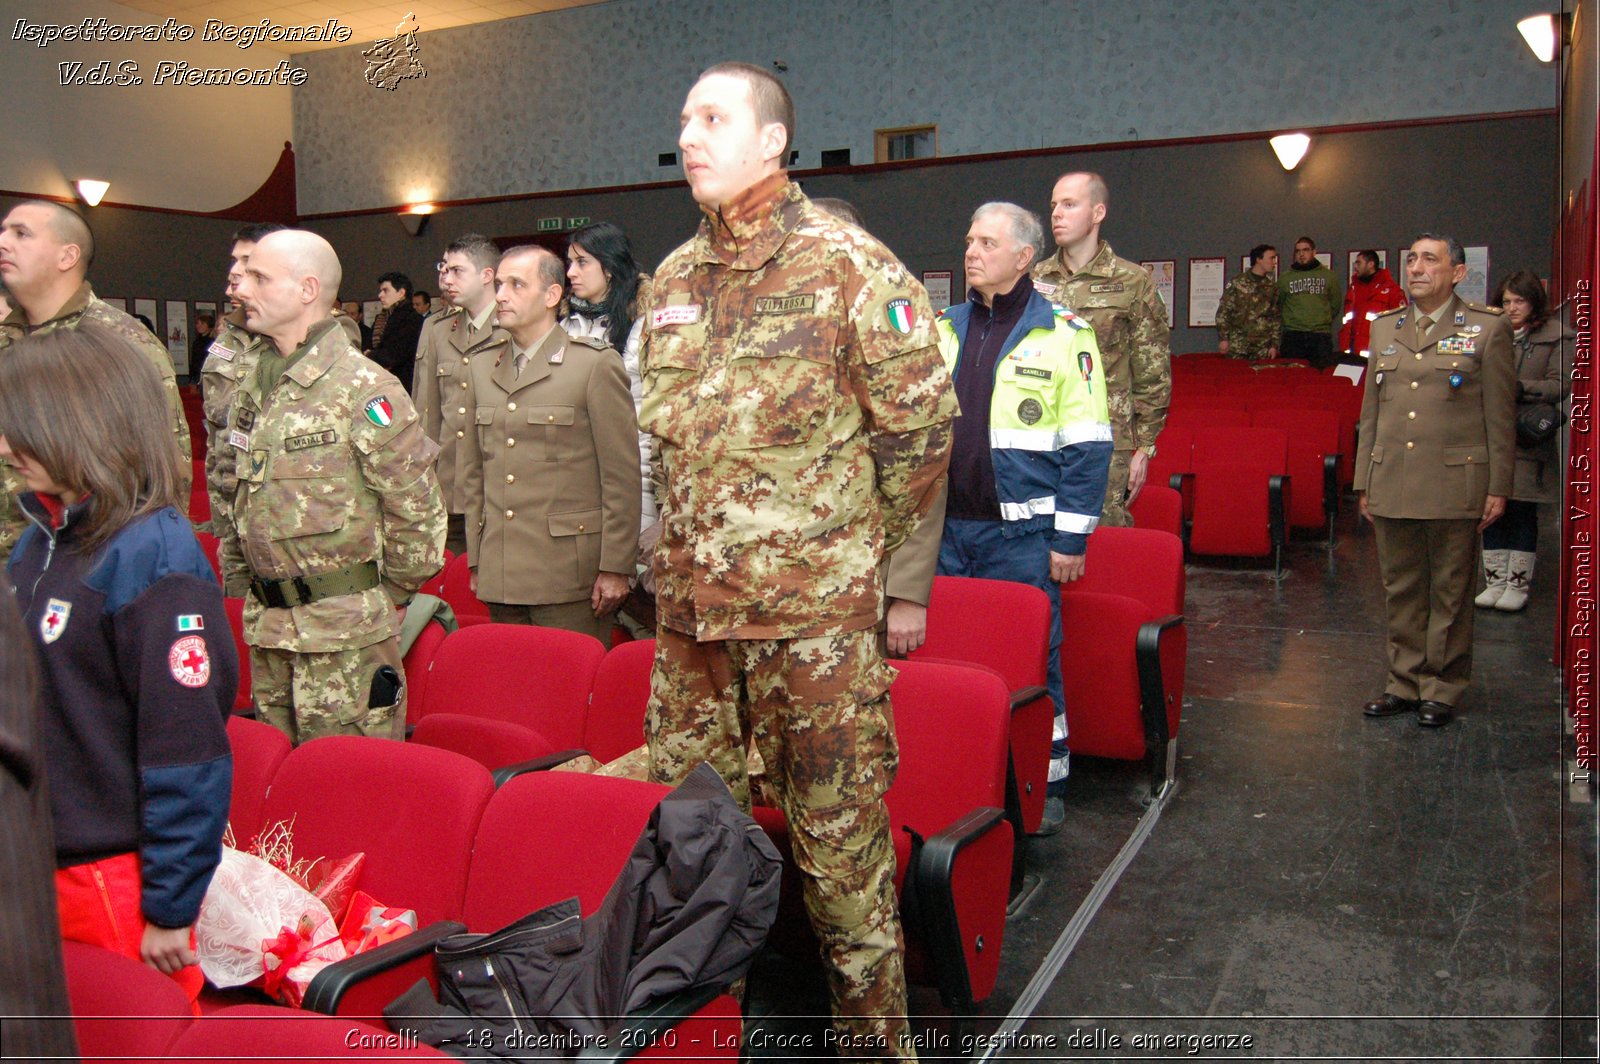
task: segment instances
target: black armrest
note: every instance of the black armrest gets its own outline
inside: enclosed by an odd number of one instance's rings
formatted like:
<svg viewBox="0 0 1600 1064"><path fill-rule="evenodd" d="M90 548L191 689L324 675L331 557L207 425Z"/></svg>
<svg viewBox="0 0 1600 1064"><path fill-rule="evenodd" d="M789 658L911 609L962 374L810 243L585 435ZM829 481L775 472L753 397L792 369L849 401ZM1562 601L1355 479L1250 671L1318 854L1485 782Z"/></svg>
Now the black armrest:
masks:
<svg viewBox="0 0 1600 1064"><path fill-rule="evenodd" d="M1338 507L1338 467L1341 455L1335 452L1324 455L1323 463L1323 486L1324 510L1330 521L1336 515Z"/></svg>
<svg viewBox="0 0 1600 1064"><path fill-rule="evenodd" d="M496 789L517 776L531 772L548 770L587 754L585 749L567 749L509 765L493 770L492 779Z"/></svg>
<svg viewBox="0 0 1600 1064"><path fill-rule="evenodd" d="M1009 707L1012 712L1032 703L1040 698L1048 696L1048 691L1046 687L1041 685L1030 685L1012 692L1009 701Z"/></svg>
<svg viewBox="0 0 1600 1064"><path fill-rule="evenodd" d="M1184 477L1188 474L1178 473L1172 473L1169 478L1169 486L1174 490L1182 493Z"/></svg>
<svg viewBox="0 0 1600 1064"><path fill-rule="evenodd" d="M448 936L467 931L466 925L453 921L440 921L423 927L403 937L368 951L327 966L313 978L304 995L302 1006L305 1010L330 1015L336 1014L341 1000L356 984L407 963L421 956L432 954L436 944Z"/></svg>
<svg viewBox="0 0 1600 1064"><path fill-rule="evenodd" d="M1141 693L1141 712L1145 736L1147 764L1151 773L1151 796L1156 797L1167 782L1166 753L1170 737L1166 707L1168 697L1160 657L1161 642L1165 632L1184 623L1183 615L1170 615L1142 624L1136 637L1136 657Z"/></svg>
<svg viewBox="0 0 1600 1064"><path fill-rule="evenodd" d="M961 851L999 829L1010 829L1001 809L981 807L967 813L943 830L927 838L918 856L915 882L930 954L933 958L941 996L947 1007L972 1009L971 979L965 961L965 953L952 885L955 863Z"/></svg>
<svg viewBox="0 0 1600 1064"><path fill-rule="evenodd" d="M725 988L713 985L689 988L656 1000L629 1014L607 1031L601 1038L585 1044L577 1053L577 1059L593 1061L619 1061L631 1059L641 1051L659 1046L677 1050L676 1054L696 1054L694 1046L674 1046L673 1030L682 1022L726 992Z"/></svg>

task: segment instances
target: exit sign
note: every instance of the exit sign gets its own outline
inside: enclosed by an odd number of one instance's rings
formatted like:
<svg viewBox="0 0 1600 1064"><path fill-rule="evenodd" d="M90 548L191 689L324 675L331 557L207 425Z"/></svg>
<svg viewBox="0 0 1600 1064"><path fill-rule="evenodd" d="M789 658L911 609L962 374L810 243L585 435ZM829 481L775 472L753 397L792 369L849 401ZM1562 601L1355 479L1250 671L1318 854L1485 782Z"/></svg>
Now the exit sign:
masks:
<svg viewBox="0 0 1600 1064"><path fill-rule="evenodd" d="M542 232L551 231L558 231L562 229L562 218L558 217L550 217L538 219L538 231Z"/></svg>
<svg viewBox="0 0 1600 1064"><path fill-rule="evenodd" d="M589 216L582 216L580 217L570 217L566 219L566 226L570 229L575 229L589 224L590 220Z"/></svg>

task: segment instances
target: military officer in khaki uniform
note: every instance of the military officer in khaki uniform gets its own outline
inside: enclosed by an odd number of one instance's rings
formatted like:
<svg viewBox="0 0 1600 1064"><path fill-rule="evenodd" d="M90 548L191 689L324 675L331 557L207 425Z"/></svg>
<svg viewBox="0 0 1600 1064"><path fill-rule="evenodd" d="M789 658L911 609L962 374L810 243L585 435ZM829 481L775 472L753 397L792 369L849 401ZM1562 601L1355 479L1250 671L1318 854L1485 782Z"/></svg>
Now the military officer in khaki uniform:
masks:
<svg viewBox="0 0 1600 1064"><path fill-rule="evenodd" d="M161 376L179 456L180 490L187 495L192 477L190 434L178 392L172 359L158 338L135 319L98 298L86 278L94 256L94 238L85 220L68 206L44 201L28 201L15 206L0 224L0 275L13 310L0 323L0 351L27 335L77 326L80 321L96 322L121 336L149 358ZM15 498L24 488L16 471L0 462L0 559L7 557L27 522Z"/></svg>
<svg viewBox="0 0 1600 1064"><path fill-rule="evenodd" d="M1103 364L1114 443L1106 497L1100 522L1111 527L1133 524L1126 508L1142 489L1171 398L1171 370L1167 312L1151 277L1141 266L1117 256L1099 234L1108 210L1108 190L1099 174L1081 172L1064 174L1052 188L1050 221L1057 252L1032 268L1035 288L1048 299L1088 320L1093 326Z"/></svg>
<svg viewBox="0 0 1600 1064"><path fill-rule="evenodd" d="M466 540L475 589L496 622L534 624L588 633L608 644L613 613L627 597L637 558L641 497L636 415L622 357L600 339L568 337L555 316L565 288L565 265L547 249L526 245L506 251L496 275L497 320L505 335L498 345L470 358L465 404L472 423L458 442L457 475L466 514Z"/></svg>
<svg viewBox="0 0 1600 1064"><path fill-rule="evenodd" d="M468 233L447 246L438 269L441 294L448 308L426 318L419 342L413 396L426 433L441 448L436 470L449 518L446 547L458 554L466 552L464 502L456 477L457 446L471 424L466 401L468 358L498 343L495 318L494 279L501 252L487 237Z"/></svg>
<svg viewBox="0 0 1600 1064"><path fill-rule="evenodd" d="M360 355L332 313L341 271L333 249L319 235L285 229L259 240L236 291L250 331L266 339L253 373L242 382L228 415L227 442L234 452L236 481L230 520L218 527L227 593L245 596L244 633L251 650L252 690L262 719L282 729L297 742L333 733L403 738L406 696L399 647L400 609L442 565L445 517L433 468L437 448L428 440L404 390L393 376Z"/></svg>
<svg viewBox="0 0 1600 1064"><path fill-rule="evenodd" d="M1361 514L1374 524L1379 565L1386 596L1389 677L1384 694L1363 706L1368 717L1413 713L1424 727L1447 725L1470 678L1474 609L1472 603L1478 533L1501 516L1512 485L1515 459L1514 412L1516 390L1511 330L1500 311L1463 302L1453 290L1466 275L1464 250L1453 238L1424 233L1411 245L1404 270L1411 304L1382 314L1371 323L1371 349L1357 447L1355 482Z"/></svg>

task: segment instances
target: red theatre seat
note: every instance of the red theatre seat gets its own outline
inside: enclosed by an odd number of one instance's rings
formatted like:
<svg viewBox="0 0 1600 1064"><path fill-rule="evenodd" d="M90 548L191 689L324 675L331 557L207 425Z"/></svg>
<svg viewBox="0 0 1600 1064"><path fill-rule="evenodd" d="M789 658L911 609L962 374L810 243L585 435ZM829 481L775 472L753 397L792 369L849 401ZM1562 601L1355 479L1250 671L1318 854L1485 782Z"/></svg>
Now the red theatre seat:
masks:
<svg viewBox="0 0 1600 1064"><path fill-rule="evenodd" d="M583 748L601 763L611 761L645 744L644 721L648 703L655 646L654 639L625 642L611 649L601 661L596 671L583 736Z"/></svg>
<svg viewBox="0 0 1600 1064"><path fill-rule="evenodd" d="M1075 754L1126 760L1144 760L1149 771L1152 799L1163 795L1173 776L1188 641L1183 616L1186 582L1181 541L1167 532L1137 528L1100 528L1090 537L1084 578L1062 586L1061 603L1063 622L1072 632L1092 632L1094 637L1064 642L1061 659L1068 700L1069 745Z"/></svg>
<svg viewBox="0 0 1600 1064"><path fill-rule="evenodd" d="M232 789L229 820L237 846L246 848L263 827L262 810L268 790L277 771L293 747L287 735L274 726L252 719L236 715L229 718L227 728L233 760Z"/></svg>
<svg viewBox="0 0 1600 1064"><path fill-rule="evenodd" d="M1301 407L1291 399L1278 405L1259 406L1251 412L1254 427L1275 428L1284 432L1288 442L1287 466L1291 484L1299 486L1288 498L1287 517L1290 529L1318 529L1326 532L1328 548L1333 548L1339 493L1338 472L1340 461L1340 414L1331 410Z"/></svg>
<svg viewBox="0 0 1600 1064"><path fill-rule="evenodd" d="M452 607L459 625L463 627L490 622L488 608L470 588L471 576L468 555L462 554L451 559L443 569L438 594Z"/></svg>
<svg viewBox="0 0 1600 1064"><path fill-rule="evenodd" d="M1287 466L1288 441L1285 433L1278 429L1229 427L1196 430L1192 458L1195 499L1193 520L1190 527L1189 549L1198 554L1273 557L1275 577L1281 575L1281 562L1287 534L1286 517L1289 482Z"/></svg>
<svg viewBox="0 0 1600 1064"><path fill-rule="evenodd" d="M1181 492L1149 477L1139 495L1127 508L1135 527L1156 529L1170 533L1181 538L1183 534L1183 500Z"/></svg>

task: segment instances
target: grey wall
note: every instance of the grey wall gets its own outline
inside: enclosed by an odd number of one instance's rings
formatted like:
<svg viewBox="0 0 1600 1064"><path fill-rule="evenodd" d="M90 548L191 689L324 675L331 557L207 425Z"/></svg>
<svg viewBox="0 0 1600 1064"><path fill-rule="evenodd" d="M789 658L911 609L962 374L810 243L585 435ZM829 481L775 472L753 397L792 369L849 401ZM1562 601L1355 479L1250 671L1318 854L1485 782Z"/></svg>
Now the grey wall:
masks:
<svg viewBox="0 0 1600 1064"><path fill-rule="evenodd" d="M357 46L300 56L309 80L294 91L294 132L302 212L327 213L399 204L415 198L453 200L650 182L677 175L657 168L657 153L675 150L678 111L696 71L725 58L788 63L784 78L797 102L800 166L817 166L820 149L850 148L855 162L871 161L874 129L935 122L944 156L1451 115L1499 113L1556 106L1560 79L1535 61L1515 29L1516 18L1550 7L1548 0L1323 0L1253 4L1237 0L903 0L614 0L608 3L472 27L422 32L418 58L429 74L389 92L368 86Z"/></svg>
<svg viewBox="0 0 1600 1064"><path fill-rule="evenodd" d="M960 288L962 240L972 208L989 199L1010 199L1044 213L1054 177L1066 169L1089 168L1106 176L1113 200L1102 235L1126 258L1178 260L1173 349L1180 352L1215 349L1216 330L1187 328L1187 259L1223 255L1231 278L1241 256L1256 242L1274 242L1285 255L1301 233L1312 235L1342 271L1347 251L1376 245L1394 255L1420 229L1448 230L1466 244L1489 245L1491 278L1524 266L1549 274L1557 170L1558 118L1548 115L1318 136L1299 170L1283 172L1264 140L1177 145L949 164L871 173L826 175L803 179L809 193L845 197L861 210L868 226L915 270L951 269ZM640 260L649 268L693 232L699 215L683 185L672 188L543 198L450 208L434 216L420 238L410 238L392 214L320 220L312 224L338 247L346 265L347 290L371 299L377 274L398 267L432 290L433 265L447 241L469 230L500 236L533 233L539 217L578 216L615 221L631 235Z"/></svg>

